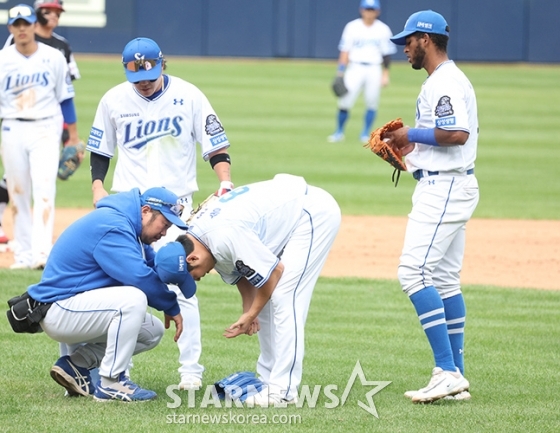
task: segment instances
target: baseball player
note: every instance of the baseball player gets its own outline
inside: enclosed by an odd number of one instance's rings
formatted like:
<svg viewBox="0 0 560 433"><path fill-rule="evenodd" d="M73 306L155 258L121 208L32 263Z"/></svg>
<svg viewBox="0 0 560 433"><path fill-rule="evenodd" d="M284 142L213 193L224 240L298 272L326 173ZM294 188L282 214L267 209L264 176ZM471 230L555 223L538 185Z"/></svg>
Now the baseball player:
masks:
<svg viewBox="0 0 560 433"><path fill-rule="evenodd" d="M158 344L164 334L164 326L158 318L146 312L146 306L165 312L165 328L174 320L176 327L175 341L182 332L182 319L176 296L158 276L154 251L150 244L162 238L172 225L187 229L181 219L182 206L177 196L166 188L154 187L141 194L138 188L105 198L98 203L97 209L73 223L59 237L47 262L40 282L29 287L27 293L36 301L51 305L40 324L43 331L54 340L68 344L80 344L71 355L61 356L51 369L51 376L73 396L92 396L99 401L115 400L132 401L150 400L156 397L155 392L141 388L130 380L125 373L133 354L150 350ZM190 277L179 289L190 297L194 292L195 282ZM99 367L100 380L92 385L90 370Z"/></svg>
<svg viewBox="0 0 560 433"><path fill-rule="evenodd" d="M363 128L359 139L365 143L369 140L370 132L375 119L379 103L381 87L389 85L389 74L390 56L396 52L396 47L390 40L392 33L389 27L379 19L381 5L379 0L360 0L360 12L361 18L350 21L344 28L338 48L340 52L338 62L337 75L343 76L344 83L348 91L344 96L338 98L337 128L335 132L327 138L329 142L339 142L344 140L344 129L350 112L362 90L366 107Z"/></svg>
<svg viewBox="0 0 560 433"><path fill-rule="evenodd" d="M189 215L192 208L192 194L198 190L196 178L196 142L200 143L203 159L209 162L220 182L220 187L216 194L220 195L232 188L230 177L230 158L227 151L230 144L220 120L206 97L197 87L177 77L164 74L165 60L157 43L149 38L136 38L125 46L122 56L124 71L128 81L118 85L107 92L99 103L89 138L87 148L91 153L92 186L94 203L108 194L103 184L111 159L118 147L119 154L112 187L112 191L124 191L134 187L144 190L155 185L162 185L176 193L182 200L185 207L185 215ZM179 292L178 299L185 322L185 331L178 342L180 357L180 389L200 389L204 367L198 363L201 354L200 319L196 295L187 301ZM170 229L170 235L155 246L156 248L176 238L179 232Z"/></svg>
<svg viewBox="0 0 560 433"><path fill-rule="evenodd" d="M35 27L35 40L57 49L65 56L70 72L71 79L74 80L80 78L79 70L68 41L63 37L53 31L58 25L60 14L64 11L61 0L38 0L34 2L34 7L37 17L37 23ZM5 176L0 183L0 252L8 250L8 238L2 230L1 225L3 215L9 201L9 197L5 179ZM68 143L69 136L68 125L64 123L62 135L62 143ZM14 43L14 36L10 34L5 42L4 49ZM73 131L76 136L78 131Z"/></svg>
<svg viewBox="0 0 560 433"><path fill-rule="evenodd" d="M281 403L296 403L297 389L301 381L304 352L304 327L314 287L339 229L341 218L339 206L331 195L322 189L307 184L303 178L286 174L278 174L271 180L245 185L211 201L190 220L187 234L177 238L185 246L187 266L193 278L200 281L213 267L227 284L236 284L242 298L243 313L238 320L225 330L225 337L232 338L242 334L251 335L258 331L261 352L257 364L257 372L265 385L262 391L246 400L249 405L265 406Z"/></svg>
<svg viewBox="0 0 560 433"><path fill-rule="evenodd" d="M52 246L56 184L59 156L59 144L62 131L63 119L69 126L69 145L79 144L76 123L76 115L73 101L74 91L66 61L60 51L36 41L34 35L37 17L35 11L29 5L21 4L8 10L8 28L16 43L0 51L0 116L3 120L2 127L2 155L9 195L17 212L14 216L14 234L17 241L14 251L15 262L11 269L33 268L42 269ZM33 199L33 214L31 210L31 199Z"/></svg>
<svg viewBox="0 0 560 433"><path fill-rule="evenodd" d="M464 331L466 311L460 283L460 278L465 246L465 228L477 205L479 198L478 184L474 172L478 135L477 103L472 85L464 74L446 54L450 28L443 16L431 9L411 14L402 31L391 39L396 45L404 45L404 52L415 71L425 69L429 76L422 86L416 105L416 124L414 128L404 127L386 136L406 154L406 166L418 182L413 197L413 206L409 215L404 244L397 274L403 290L413 303L434 355L435 363L430 383L426 387L404 394L415 402L428 402L455 395L457 399L470 399L468 380L464 376Z"/></svg>

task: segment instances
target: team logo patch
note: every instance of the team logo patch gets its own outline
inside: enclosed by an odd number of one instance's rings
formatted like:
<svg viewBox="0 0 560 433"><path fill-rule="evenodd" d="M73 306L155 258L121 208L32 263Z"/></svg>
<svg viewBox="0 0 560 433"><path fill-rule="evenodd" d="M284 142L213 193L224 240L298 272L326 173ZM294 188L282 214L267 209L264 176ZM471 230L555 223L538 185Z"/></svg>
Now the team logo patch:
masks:
<svg viewBox="0 0 560 433"><path fill-rule="evenodd" d="M435 115L438 117L443 117L453 115L454 113L450 98L450 97L446 96L442 96L439 100L437 105L435 109Z"/></svg>
<svg viewBox="0 0 560 433"><path fill-rule="evenodd" d="M217 118L216 115L212 114L206 118L205 126L205 130L208 135L213 136L214 136L223 132L224 132L224 130L221 124Z"/></svg>
<svg viewBox="0 0 560 433"><path fill-rule="evenodd" d="M240 260L235 262L235 266L239 274L243 276L247 279L249 283L256 287L264 280L263 276L259 274L254 270L248 266L244 264L244 262Z"/></svg>

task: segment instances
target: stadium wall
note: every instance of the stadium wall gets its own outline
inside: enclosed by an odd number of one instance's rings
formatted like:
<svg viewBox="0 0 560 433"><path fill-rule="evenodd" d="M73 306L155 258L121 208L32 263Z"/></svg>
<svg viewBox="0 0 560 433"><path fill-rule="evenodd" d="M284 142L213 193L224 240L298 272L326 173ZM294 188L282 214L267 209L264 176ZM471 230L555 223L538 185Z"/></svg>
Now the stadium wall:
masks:
<svg viewBox="0 0 560 433"><path fill-rule="evenodd" d="M345 23L358 16L359 0L156 0L64 0L65 10L57 32L70 40L73 50L78 53L108 53L119 54L126 43L136 36L154 37L167 55L243 57L335 59L338 54L337 45ZM449 47L450 57L457 60L491 62L528 62L551 63L560 62L560 28L555 22L560 13L560 0L382 0L382 18L395 33L401 30L407 17L419 9L433 9L443 14L450 24L452 36ZM8 9L22 0L9 0L0 4L0 22L6 23ZM7 37L8 31L4 25L0 37ZM396 59L405 59L400 49Z"/></svg>

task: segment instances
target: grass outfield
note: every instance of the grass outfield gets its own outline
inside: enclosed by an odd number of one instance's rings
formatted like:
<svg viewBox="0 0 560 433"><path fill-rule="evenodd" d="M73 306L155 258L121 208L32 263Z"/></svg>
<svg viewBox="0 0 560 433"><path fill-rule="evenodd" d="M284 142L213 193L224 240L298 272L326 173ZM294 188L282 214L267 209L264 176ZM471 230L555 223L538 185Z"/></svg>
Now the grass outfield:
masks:
<svg viewBox="0 0 560 433"><path fill-rule="evenodd" d="M174 401L166 395L166 387L177 381L177 350L169 330L160 346L136 358L132 379L159 393L159 400L144 404L95 404L87 399L64 399L62 389L47 374L58 355L57 344L44 335L16 335L5 320L0 321L3 355L0 367L0 431L82 432L165 431L214 431L391 432L559 432L560 418L557 405L560 353L558 349L560 292L503 289L483 286L464 287L467 305L466 364L474 400L467 402L447 402L418 406L403 398L403 391L426 385L433 362L428 345L411 305L395 281L321 278L315 292L307 324L304 385L336 385L339 398L358 359L368 380L393 382L373 397L379 420L357 405L371 388L355 383L344 407L324 408L329 399L321 394L316 408L260 409L200 408L204 396L197 394L195 408L187 408L186 398L177 410L166 407ZM309 182L329 190L338 200L344 214L407 215L414 181L404 174L397 189L390 183L391 168L358 142L363 105L360 101L352 112L344 144L328 144L325 137L333 131L336 106L329 87L335 68L334 62L170 58L168 72L194 82L206 93L221 118L231 143L233 181L237 185L272 177L277 171L304 175ZM557 131L560 108L560 66L549 66L460 64L472 81L478 96L480 127L479 156L476 169L482 197L474 217L503 218L560 219L560 154ZM229 341L221 336L222 330L237 319L241 304L236 289L226 286L211 274L199 285L206 385L237 370L253 370L259 347L256 338L242 337ZM125 79L118 58L77 57L83 78L76 83L80 136L87 138L98 101L106 90ZM412 125L416 98L425 75L403 63L392 66L392 85L383 91L377 125L398 116ZM68 182L58 182L57 206L90 208L91 196L88 161ZM39 271L12 271L0 269L0 299L7 300L39 280ZM194 200L205 198L218 186L209 165L199 160L199 192ZM174 415L197 415L188 425L167 423ZM219 426L203 419L210 415L223 415ZM245 420L253 414L256 418L237 425L230 419Z"/></svg>
<svg viewBox="0 0 560 433"><path fill-rule="evenodd" d="M87 398L63 398L63 390L47 374L57 357L57 344L45 335L19 335L12 332L6 320L0 321L0 335L3 351L0 367L0 431L18 432L22 430L47 432L204 431L394 432L557 432L560 427L557 399L560 329L558 325L559 291L515 290L470 286L464 289L469 312L466 337L466 373L471 382L472 400L467 402L442 401L431 405L414 405L403 396L403 391L426 385L433 362L424 334L417 322L412 306L396 282L321 278L316 288L308 319L303 384L310 387L336 385L332 393L340 398L358 359L367 380L393 382L373 397L379 419L357 406L359 401L366 403L365 393L373 388L356 381L343 407L325 408L334 400L321 392L315 407L263 409L200 407L204 402L203 393L196 393L194 407L188 407L188 392L174 392L183 399L181 407L169 408L177 399L166 394L166 386L177 383L177 349L169 329L159 347L136 357L132 375L138 383L158 393L158 399L148 403L96 403ZM217 276L209 275L199 289L201 311L206 385L235 371L254 370L258 349L257 339L245 336L228 341L221 336L223 329L237 319L241 302L235 288L224 285ZM39 271L0 272L0 296L5 300L39 277ZM210 418L220 416L220 426Z"/></svg>
<svg viewBox="0 0 560 433"><path fill-rule="evenodd" d="M410 198L415 182L410 175L403 175L396 189L391 182L392 169L379 158L364 148L358 138L362 126L363 102L359 100L349 119L345 143L331 144L325 140L335 127L336 103L329 86L335 70L334 62L316 61L205 59L170 58L167 72L193 82L205 92L221 119L231 143L233 182L238 185L268 178L279 172L288 172L305 176L309 182L329 190L339 202L344 214L406 215L410 208ZM481 189L481 199L474 217L498 218L560 219L560 150L557 129L560 116L560 66L460 64L472 81L477 93L480 125L479 155L476 170ZM99 100L107 89L125 80L119 57L77 57L83 78L75 82L80 135L87 138ZM412 70L407 63L395 63L391 69L391 85L383 90L376 126L400 115L407 124L413 124L415 101L426 73ZM68 182L58 182L57 205L63 207L91 207L91 194L88 161ZM215 175L208 165L199 158L199 194L194 198L201 200L217 188Z"/></svg>

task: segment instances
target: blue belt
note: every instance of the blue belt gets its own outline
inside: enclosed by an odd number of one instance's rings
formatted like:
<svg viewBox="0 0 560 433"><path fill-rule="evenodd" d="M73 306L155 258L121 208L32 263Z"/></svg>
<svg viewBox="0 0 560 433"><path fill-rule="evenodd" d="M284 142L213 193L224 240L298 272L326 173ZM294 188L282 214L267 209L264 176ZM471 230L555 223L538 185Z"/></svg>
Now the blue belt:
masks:
<svg viewBox="0 0 560 433"><path fill-rule="evenodd" d="M426 176L431 176L438 175L441 173L438 171L430 171L418 170L414 172L413 171L413 176L417 181ZM466 170L466 175L470 175L474 174L474 168ZM447 172L442 172L442 174L446 173ZM459 175L459 173L456 174Z"/></svg>

